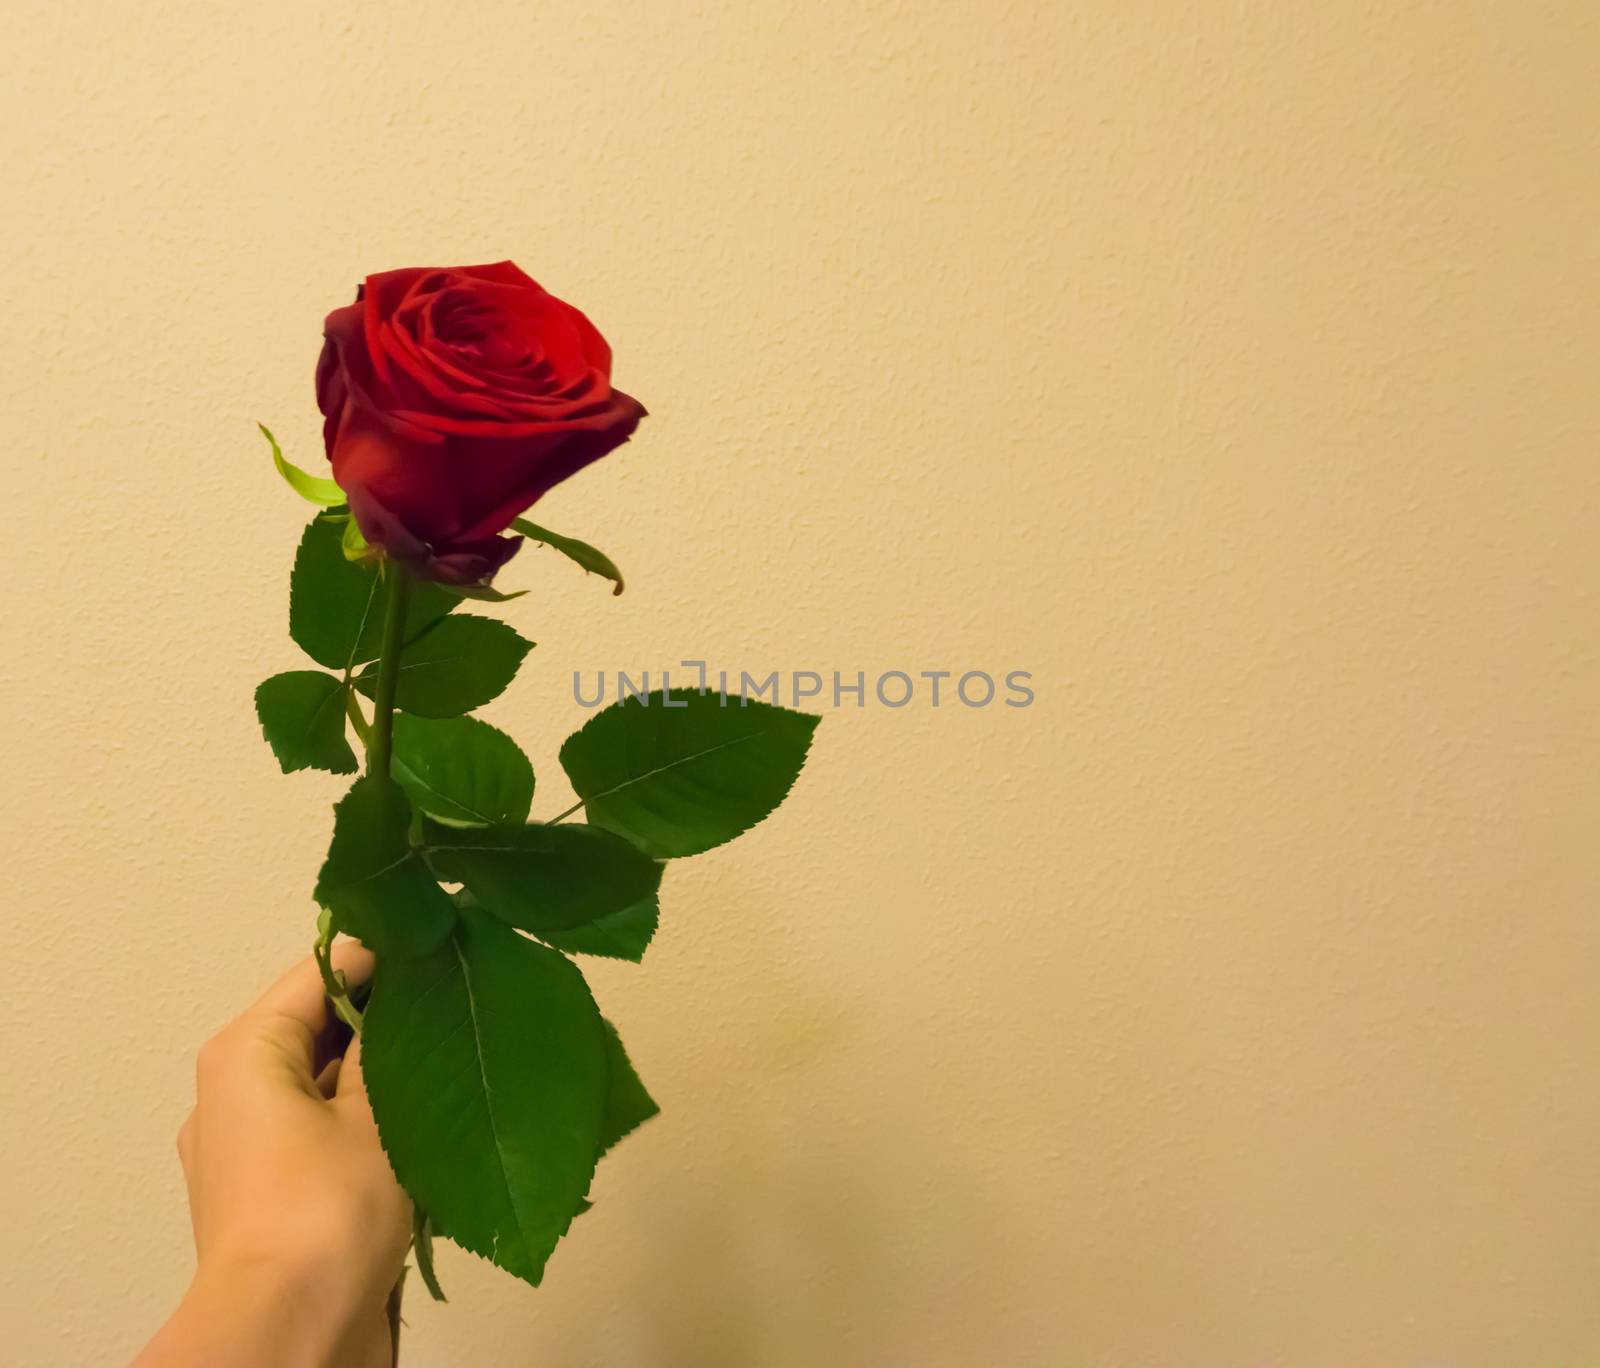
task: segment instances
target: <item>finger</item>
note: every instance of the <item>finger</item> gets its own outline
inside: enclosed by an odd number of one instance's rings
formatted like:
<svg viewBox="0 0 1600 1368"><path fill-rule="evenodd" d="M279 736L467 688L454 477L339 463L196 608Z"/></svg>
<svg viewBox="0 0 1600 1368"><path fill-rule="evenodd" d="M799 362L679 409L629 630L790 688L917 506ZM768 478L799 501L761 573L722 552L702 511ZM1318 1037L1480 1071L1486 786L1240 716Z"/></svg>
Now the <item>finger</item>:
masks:
<svg viewBox="0 0 1600 1368"><path fill-rule="evenodd" d="M378 1144L376 1122L365 1087L361 1040L357 1036L344 1058L331 1104L349 1126L369 1143Z"/></svg>
<svg viewBox="0 0 1600 1368"><path fill-rule="evenodd" d="M349 987L356 988L368 981L373 973L375 961L374 954L358 941L341 935L334 942L331 948L330 957L335 970L342 972Z"/></svg>
<svg viewBox="0 0 1600 1368"><path fill-rule="evenodd" d="M335 1012L329 1012L323 1028L316 1035L312 1068L321 1083L323 1073L331 1063L341 1059L351 1042L353 1033L348 1023ZM347 988L352 995L370 978L374 968L374 957L356 942L340 938L332 948L330 959L335 972L342 975ZM333 1090L331 1085L334 1075L330 1074L323 1094L331 1098Z"/></svg>
<svg viewBox="0 0 1600 1368"><path fill-rule="evenodd" d="M265 1020L286 1019L299 1023L309 1035L321 1030L327 1020L327 1008L321 976L314 959L308 957L299 961L276 981L243 1015L241 1020Z"/></svg>
<svg viewBox="0 0 1600 1368"><path fill-rule="evenodd" d="M312 1074L320 1080L329 1065L342 1056L350 1041L352 1033L348 1025L334 1013L330 1013L322 1030L318 1032L313 1043Z"/></svg>
<svg viewBox="0 0 1600 1368"><path fill-rule="evenodd" d="M331 1099L335 1094L337 1081L341 1071L342 1058L336 1057L328 1062L317 1075L316 1082L317 1089L325 1099Z"/></svg>
<svg viewBox="0 0 1600 1368"><path fill-rule="evenodd" d="M313 1031L320 1029L326 1018L327 1005L321 975L313 958L308 957L296 963L250 1009L295 1017ZM372 972L374 956L357 942L341 937L332 946L330 956L333 968L343 973L348 984L353 987L365 982Z"/></svg>
<svg viewBox="0 0 1600 1368"><path fill-rule="evenodd" d="M364 1078L362 1066L362 1041L358 1035L352 1041L343 1058L343 1062L338 1075L335 1096L340 1099L353 1097L364 1098L365 1094Z"/></svg>
<svg viewBox="0 0 1600 1368"><path fill-rule="evenodd" d="M241 1018L241 1023L248 1023L258 1032L302 1055L308 1075L313 1067L316 1037L328 1024L330 1013L321 974L313 958L307 957L283 975ZM373 956L357 943L345 940L335 943L330 954L334 968L344 973L352 985L364 981L372 972Z"/></svg>
<svg viewBox="0 0 1600 1368"><path fill-rule="evenodd" d="M337 1081L333 1104L340 1112L351 1118L358 1130L375 1134L375 1122L366 1090L363 1065L362 1040L357 1036L346 1053Z"/></svg>

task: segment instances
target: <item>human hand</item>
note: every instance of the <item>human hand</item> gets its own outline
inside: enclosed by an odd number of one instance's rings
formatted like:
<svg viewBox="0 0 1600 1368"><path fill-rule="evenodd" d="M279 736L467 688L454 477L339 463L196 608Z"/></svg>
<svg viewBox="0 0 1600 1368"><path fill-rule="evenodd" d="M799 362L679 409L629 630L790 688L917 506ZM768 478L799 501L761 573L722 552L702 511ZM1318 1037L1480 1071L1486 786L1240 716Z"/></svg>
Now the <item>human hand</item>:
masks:
<svg viewBox="0 0 1600 1368"><path fill-rule="evenodd" d="M197 1064L197 1103L178 1136L197 1251L196 1278L178 1311L136 1362L136 1368L197 1363L387 1366L393 1354L384 1304L404 1262L410 1235L410 1209L381 1148L362 1082L358 1040L343 1056L326 1059L334 1032L319 972L309 958L288 972L261 999L200 1048ZM352 943L334 947L334 963L354 986L372 972L372 956Z"/></svg>

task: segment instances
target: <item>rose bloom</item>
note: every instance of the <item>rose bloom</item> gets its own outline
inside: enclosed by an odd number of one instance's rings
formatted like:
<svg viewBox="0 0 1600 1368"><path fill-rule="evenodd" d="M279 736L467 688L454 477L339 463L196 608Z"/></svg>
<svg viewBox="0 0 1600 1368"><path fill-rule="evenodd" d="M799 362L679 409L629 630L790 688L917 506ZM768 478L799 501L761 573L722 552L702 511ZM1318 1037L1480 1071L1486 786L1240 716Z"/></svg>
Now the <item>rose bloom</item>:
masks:
<svg viewBox="0 0 1600 1368"><path fill-rule="evenodd" d="M422 577L460 584L485 584L522 542L497 535L550 488L627 440L645 413L640 403L610 385L611 352L605 340L582 313L544 290L508 260L493 265L395 270L367 277L352 304L329 313L315 381L328 457L362 535Z"/></svg>

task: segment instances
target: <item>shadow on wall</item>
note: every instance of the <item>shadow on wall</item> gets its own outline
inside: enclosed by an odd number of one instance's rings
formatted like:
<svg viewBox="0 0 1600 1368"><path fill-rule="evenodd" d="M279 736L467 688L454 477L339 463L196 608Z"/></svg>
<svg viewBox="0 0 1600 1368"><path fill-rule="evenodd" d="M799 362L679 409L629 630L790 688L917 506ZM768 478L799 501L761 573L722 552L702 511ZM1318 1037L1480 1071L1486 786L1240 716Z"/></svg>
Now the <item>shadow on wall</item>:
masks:
<svg viewBox="0 0 1600 1368"><path fill-rule="evenodd" d="M917 1120L940 1109L915 1104L932 1081L892 1074L892 1062L861 1044L873 1037L844 1003L785 998L781 1019L749 1036L723 1073L723 1095L698 1098L698 1105L719 1112L717 1123L677 1133L678 1152L635 1167L601 1202L626 1235L606 1242L620 1257L611 1265L617 1312L606 1327L564 1328L553 1340L568 1347L589 1340L588 1350L563 1360L573 1368L598 1362L635 1368L809 1368L827 1365L974 1364L1003 1339L1004 1243L979 1173L964 1168ZM888 1071L870 1109L860 1105L862 1068ZM856 1098L850 1114L830 1104L834 1096Z"/></svg>

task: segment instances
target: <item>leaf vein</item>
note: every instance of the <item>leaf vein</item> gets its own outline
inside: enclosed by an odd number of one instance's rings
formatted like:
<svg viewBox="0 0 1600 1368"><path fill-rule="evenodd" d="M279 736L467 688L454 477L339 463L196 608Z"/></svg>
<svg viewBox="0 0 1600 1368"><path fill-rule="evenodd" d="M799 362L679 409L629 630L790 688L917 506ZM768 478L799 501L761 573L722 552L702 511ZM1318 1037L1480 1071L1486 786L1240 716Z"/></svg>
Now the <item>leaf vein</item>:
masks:
<svg viewBox="0 0 1600 1368"><path fill-rule="evenodd" d="M765 735L772 728L763 728L728 740L657 766L641 774L635 775L607 789L583 797L584 804L608 797L628 787L718 752Z"/></svg>
<svg viewBox="0 0 1600 1368"><path fill-rule="evenodd" d="M475 1055L484 1097L484 1102L502 1187L506 1195L507 1207L518 1239L526 1252L528 1245L527 1233L522 1228L508 1171L499 1125L496 1120L490 1087L485 1066L481 1031L479 1027L479 1013L468 963L457 937L452 935L451 946L459 962L467 998L469 1016L473 1029ZM494 1239L495 1256L497 1257L500 1235L497 1228Z"/></svg>
<svg viewBox="0 0 1600 1368"><path fill-rule="evenodd" d="M367 597L363 605L362 614L348 651L345 667L347 673L354 668L356 655L361 643L377 591L379 580L374 576L369 583Z"/></svg>

